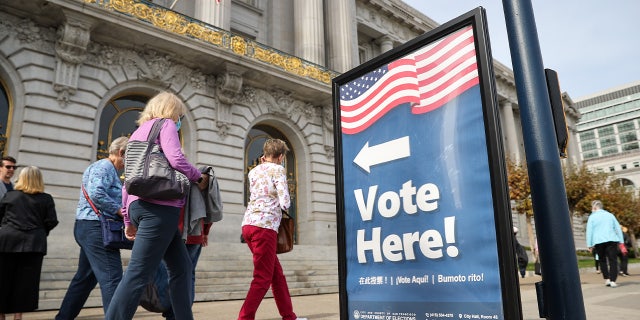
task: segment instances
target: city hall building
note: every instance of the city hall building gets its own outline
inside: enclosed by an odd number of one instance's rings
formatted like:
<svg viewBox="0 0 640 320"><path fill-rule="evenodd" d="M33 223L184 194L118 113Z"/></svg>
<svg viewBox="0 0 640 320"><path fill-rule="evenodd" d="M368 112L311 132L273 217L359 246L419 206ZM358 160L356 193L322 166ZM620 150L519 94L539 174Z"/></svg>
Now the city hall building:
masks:
<svg viewBox="0 0 640 320"><path fill-rule="evenodd" d="M296 224L296 245L293 251L280 256L293 295L338 292L332 78L435 28L439 24L399 0L173 0L148 1L132 0L26 0L0 2L0 145L3 154L15 157L20 165L35 165L43 170L47 192L53 195L60 223L48 237L49 250L43 265L40 309L57 309L75 270L79 249L72 235L82 173L89 164L106 155L109 141L135 131L135 121L149 98L163 90L178 94L188 108L180 133L185 154L193 164L213 166L220 185L224 207L223 221L215 223L197 268L196 300L244 299L252 274L251 254L240 238L240 226L248 196L245 174L256 165L265 139L271 137L285 139L291 150L285 162ZM507 156L521 163L525 161L517 97L512 70L494 61L503 140ZM568 95L563 96L570 135L568 164L581 161L575 145L575 124L579 116ZM99 290L94 290L86 306L100 306ZM122 251L125 265L131 252ZM461 14L474 8L460 8Z"/></svg>

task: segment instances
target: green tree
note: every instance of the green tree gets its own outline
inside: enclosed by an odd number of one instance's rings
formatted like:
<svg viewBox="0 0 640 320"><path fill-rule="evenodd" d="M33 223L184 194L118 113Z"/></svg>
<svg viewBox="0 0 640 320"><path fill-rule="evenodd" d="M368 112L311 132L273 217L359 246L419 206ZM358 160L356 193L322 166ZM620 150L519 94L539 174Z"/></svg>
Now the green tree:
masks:
<svg viewBox="0 0 640 320"><path fill-rule="evenodd" d="M637 252L637 247L635 239L635 232L640 226L640 214L638 210L640 207L639 201L635 194L634 190L625 187L619 184L617 180L607 185L606 191L602 194L601 199L605 209L615 215L617 219L622 226L626 226L629 230L629 234L632 238L633 250Z"/></svg>
<svg viewBox="0 0 640 320"><path fill-rule="evenodd" d="M567 197L568 206L571 213L581 215L589 214L591 211L591 202L596 199L600 198L605 191L609 175L605 173L592 172L584 165L580 166L565 166L563 169L564 180Z"/></svg>

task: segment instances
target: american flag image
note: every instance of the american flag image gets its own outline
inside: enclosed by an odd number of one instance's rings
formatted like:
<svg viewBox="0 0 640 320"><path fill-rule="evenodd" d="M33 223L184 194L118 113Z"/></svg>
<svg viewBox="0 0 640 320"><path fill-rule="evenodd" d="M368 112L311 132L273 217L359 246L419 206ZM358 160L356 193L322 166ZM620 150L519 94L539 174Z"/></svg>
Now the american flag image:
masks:
<svg viewBox="0 0 640 320"><path fill-rule="evenodd" d="M411 111L414 115L428 112L442 106L473 86L478 85L479 81L473 33L473 28L469 26L447 36L410 54L366 74L340 87L340 105L342 133L347 134L356 134L366 129L386 114L389 110L406 103L410 103L412 107Z"/></svg>

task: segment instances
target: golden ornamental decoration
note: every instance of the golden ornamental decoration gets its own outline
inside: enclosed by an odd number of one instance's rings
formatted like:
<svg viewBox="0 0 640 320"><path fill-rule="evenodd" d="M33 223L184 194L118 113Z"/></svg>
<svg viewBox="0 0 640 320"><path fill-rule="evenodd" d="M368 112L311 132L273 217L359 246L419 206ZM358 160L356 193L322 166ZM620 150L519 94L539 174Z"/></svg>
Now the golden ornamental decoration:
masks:
<svg viewBox="0 0 640 320"><path fill-rule="evenodd" d="M160 29L202 41L224 49L230 50L235 54L251 58L272 65L297 76L305 77L329 84L332 78L338 74L308 62L304 61L297 57L285 54L261 44L207 24L176 12L151 3L142 2L138 0L78 0L87 3L94 4L106 10L118 12L153 25Z"/></svg>
<svg viewBox="0 0 640 320"><path fill-rule="evenodd" d="M269 61L270 63L274 65L279 67L284 68L284 60L283 56L277 53L273 52L270 54Z"/></svg>
<svg viewBox="0 0 640 320"><path fill-rule="evenodd" d="M269 51L259 47L256 47L256 46L252 44L252 48L254 53L254 58L263 62L269 62L270 58L270 52Z"/></svg>
<svg viewBox="0 0 640 320"><path fill-rule="evenodd" d="M247 45L245 39L241 37L237 36L233 36L231 39L231 47L234 53L235 53L239 55L246 55L247 49Z"/></svg>
<svg viewBox="0 0 640 320"><path fill-rule="evenodd" d="M304 75L304 70L302 67L302 63L300 59L295 57L287 57L284 61L284 66L286 71L300 75Z"/></svg>

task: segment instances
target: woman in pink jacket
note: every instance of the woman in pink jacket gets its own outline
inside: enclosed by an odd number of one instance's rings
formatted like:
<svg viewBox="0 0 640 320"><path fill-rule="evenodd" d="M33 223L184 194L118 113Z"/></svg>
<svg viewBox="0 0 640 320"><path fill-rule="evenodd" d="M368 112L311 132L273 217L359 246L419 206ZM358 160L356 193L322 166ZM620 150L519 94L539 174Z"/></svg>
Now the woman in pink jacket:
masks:
<svg viewBox="0 0 640 320"><path fill-rule="evenodd" d="M185 202L185 198L173 199L155 199L141 198L128 194L126 188L123 188L123 204L122 211L125 223L125 232L128 239L135 240L128 266L124 275L114 294L106 315L107 320L132 319L138 306L140 297L149 280L149 275L153 275L162 259L166 263L170 276L170 299L176 319L193 320L190 297L191 287L191 261L177 228L180 212ZM186 175L192 183L198 183L201 190L208 184L208 177L186 160L182 152L178 132L183 117L187 110L184 104L175 94L163 92L149 100L137 122L139 126L132 134L129 141L146 141L153 124L161 119L170 119L163 123L157 141L172 167Z"/></svg>

